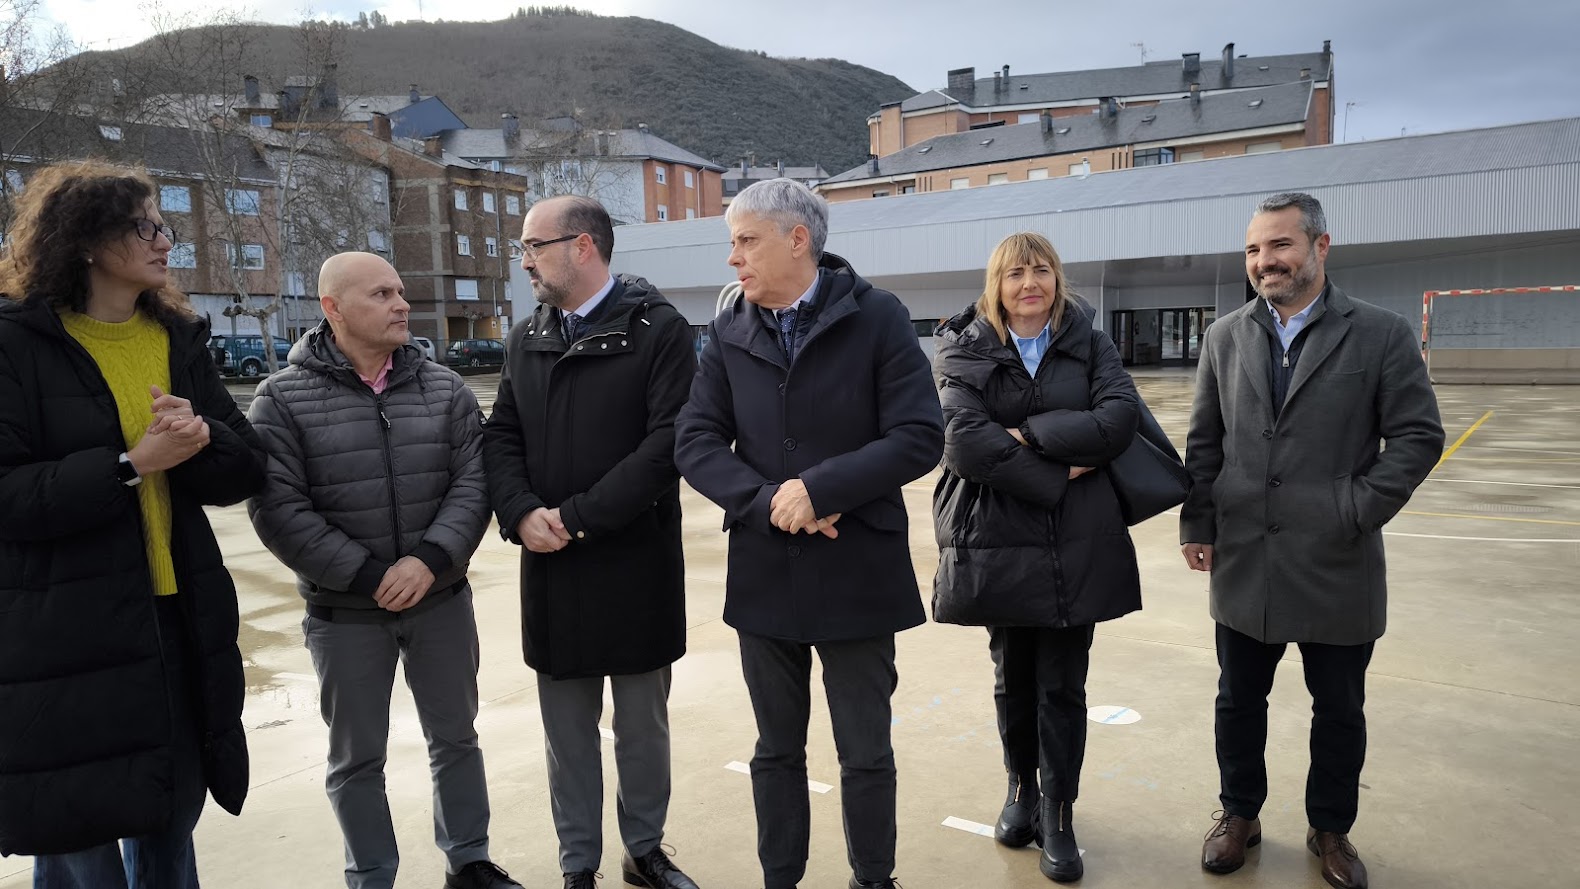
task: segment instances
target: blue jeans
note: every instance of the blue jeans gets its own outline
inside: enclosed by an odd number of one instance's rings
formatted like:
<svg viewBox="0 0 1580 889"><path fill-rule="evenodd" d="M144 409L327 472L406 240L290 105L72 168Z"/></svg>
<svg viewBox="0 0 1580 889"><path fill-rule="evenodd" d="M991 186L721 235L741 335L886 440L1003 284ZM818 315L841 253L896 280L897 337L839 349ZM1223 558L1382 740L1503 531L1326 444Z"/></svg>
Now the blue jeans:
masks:
<svg viewBox="0 0 1580 889"><path fill-rule="evenodd" d="M113 841L76 852L37 856L34 861L33 889L199 889L192 834L204 806L206 791L201 762L202 726L196 701L193 646L187 641L181 618L179 595L156 598L172 717L173 815L168 829L160 833L124 839L120 844Z"/></svg>

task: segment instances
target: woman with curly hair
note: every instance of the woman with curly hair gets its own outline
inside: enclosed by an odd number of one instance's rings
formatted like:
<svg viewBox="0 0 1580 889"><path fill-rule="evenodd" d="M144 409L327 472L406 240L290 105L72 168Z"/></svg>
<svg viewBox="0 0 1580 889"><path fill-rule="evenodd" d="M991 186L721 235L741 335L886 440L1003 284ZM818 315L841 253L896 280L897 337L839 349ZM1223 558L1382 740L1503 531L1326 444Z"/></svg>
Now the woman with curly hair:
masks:
<svg viewBox="0 0 1580 889"><path fill-rule="evenodd" d="M156 206L157 186L145 175L125 168L90 163L45 167L25 185L0 263L0 320L0 854L33 854L35 889L187 889L198 885L191 837L207 791L231 813L240 810L248 785L247 750L240 720L243 692L236 593L202 506L237 504L260 488L263 476L261 444L221 382L206 346L209 329L168 285L167 260L174 236Z"/></svg>

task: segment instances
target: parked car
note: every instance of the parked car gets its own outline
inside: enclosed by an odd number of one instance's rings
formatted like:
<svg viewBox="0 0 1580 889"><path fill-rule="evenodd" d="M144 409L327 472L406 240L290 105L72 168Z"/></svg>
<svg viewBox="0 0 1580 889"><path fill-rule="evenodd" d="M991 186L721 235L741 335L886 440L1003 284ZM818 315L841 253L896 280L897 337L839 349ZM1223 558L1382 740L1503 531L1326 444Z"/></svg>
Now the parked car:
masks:
<svg viewBox="0 0 1580 889"><path fill-rule="evenodd" d="M267 370L267 358L264 352L264 338L260 335L245 334L241 335L215 335L208 342L216 364L222 374L252 378L260 376ZM286 364L292 342L282 337L273 337L277 366L283 368Z"/></svg>
<svg viewBox="0 0 1580 889"><path fill-rule="evenodd" d="M427 359L431 361L437 361L435 346L431 339L420 336L413 336L411 341L422 349Z"/></svg>
<svg viewBox="0 0 1580 889"><path fill-rule="evenodd" d="M452 366L469 366L502 365L504 361L505 347L503 341L491 339L465 339L453 342L448 349L446 355L446 363Z"/></svg>

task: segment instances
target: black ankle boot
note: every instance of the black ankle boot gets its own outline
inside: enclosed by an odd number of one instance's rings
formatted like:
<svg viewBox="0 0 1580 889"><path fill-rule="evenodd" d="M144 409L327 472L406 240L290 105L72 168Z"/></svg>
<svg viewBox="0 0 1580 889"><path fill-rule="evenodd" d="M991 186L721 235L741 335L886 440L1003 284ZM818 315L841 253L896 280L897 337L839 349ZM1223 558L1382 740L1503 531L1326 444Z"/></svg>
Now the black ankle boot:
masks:
<svg viewBox="0 0 1580 889"><path fill-rule="evenodd" d="M995 829L994 837L1000 844L1014 848L1023 847L1039 839L1038 823L1040 819L1040 795L1036 781L1012 774L1009 778L1008 790L1004 806Z"/></svg>
<svg viewBox="0 0 1580 889"><path fill-rule="evenodd" d="M1073 882L1081 879L1085 871L1073 829L1071 802L1050 800L1045 797L1041 803L1041 824L1043 835L1042 854L1039 865L1042 874L1055 882Z"/></svg>

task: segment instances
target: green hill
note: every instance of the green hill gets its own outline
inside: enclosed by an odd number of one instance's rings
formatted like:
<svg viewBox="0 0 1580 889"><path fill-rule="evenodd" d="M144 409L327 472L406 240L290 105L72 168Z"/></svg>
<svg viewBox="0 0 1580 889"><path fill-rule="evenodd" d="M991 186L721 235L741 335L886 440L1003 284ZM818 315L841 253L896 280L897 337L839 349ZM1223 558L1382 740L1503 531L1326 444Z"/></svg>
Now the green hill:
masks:
<svg viewBox="0 0 1580 889"><path fill-rule="evenodd" d="M884 103L901 100L915 92L893 76L836 59L785 59L724 47L670 24L633 17L617 18L549 11L493 22L407 22L376 27L326 29L312 38L316 49L309 54L300 28L260 25L178 32L165 38L212 47L227 45L247 61L225 63L227 92L240 92L240 72L259 76L264 90L277 90L285 77L318 73L305 69L307 57L319 58L323 41L332 42L342 96L404 94L414 82L423 94L438 96L473 127L498 127L501 112L518 113L525 128L536 118L573 114L590 127L613 128L647 124L655 134L729 167L749 152L766 165L780 159L791 165L819 163L833 173L861 164L868 152L866 117ZM157 42L149 41L126 49L83 57L111 69L159 54ZM157 76L159 90L205 92L219 88L190 71L165 71Z"/></svg>

